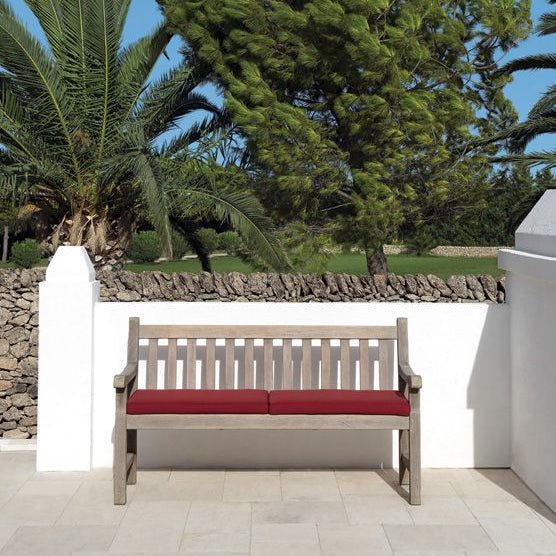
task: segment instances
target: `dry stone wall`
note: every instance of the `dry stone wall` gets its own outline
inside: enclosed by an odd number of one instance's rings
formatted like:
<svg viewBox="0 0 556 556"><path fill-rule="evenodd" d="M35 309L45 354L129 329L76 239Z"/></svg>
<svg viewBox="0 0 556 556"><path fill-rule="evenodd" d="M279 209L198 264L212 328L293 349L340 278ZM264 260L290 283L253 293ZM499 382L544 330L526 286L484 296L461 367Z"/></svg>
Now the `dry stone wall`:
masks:
<svg viewBox="0 0 556 556"><path fill-rule="evenodd" d="M481 258L496 257L500 249L510 249L513 247L503 246L439 246L430 250L430 253L437 256L452 257L477 257ZM384 251L386 255L396 255L409 253L408 248L403 245L384 245Z"/></svg>
<svg viewBox="0 0 556 556"><path fill-rule="evenodd" d="M37 401L38 353L38 283L45 278L43 268L19 271L0 271L0 434L3 438L22 439L36 436L37 428Z"/></svg>
<svg viewBox="0 0 556 556"><path fill-rule="evenodd" d="M255 273L247 275L234 272L220 275L203 272L198 274L147 272L140 274L124 271L99 271L97 276L101 283L101 300L106 301L231 301L300 302L354 302L358 301L464 303L503 303L505 299L505 281L486 275L451 276L447 281L432 275L387 275L361 276L328 273L320 274L295 274ZM45 269L26 270L0 270L0 438L29 438L37 435L38 324L38 285L45 277Z"/></svg>
<svg viewBox="0 0 556 556"><path fill-rule="evenodd" d="M213 274L206 272L195 274L169 274L158 272L147 272L139 274L124 271L116 272L99 271L98 276L102 283L101 299L108 301L232 301L305 302L395 301L410 302L478 302L503 303L505 298L504 278L497 280L487 275L452 276L446 281L434 275L397 275L393 274L366 276L326 273L322 274L295 274L253 273L247 275L235 272L224 274Z"/></svg>

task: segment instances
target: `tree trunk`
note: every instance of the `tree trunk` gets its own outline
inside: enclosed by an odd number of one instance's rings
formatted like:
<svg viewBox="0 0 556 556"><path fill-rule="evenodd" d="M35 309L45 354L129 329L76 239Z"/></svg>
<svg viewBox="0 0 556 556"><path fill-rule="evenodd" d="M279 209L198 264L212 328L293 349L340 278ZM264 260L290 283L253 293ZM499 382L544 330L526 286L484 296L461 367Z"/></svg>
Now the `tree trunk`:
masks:
<svg viewBox="0 0 556 556"><path fill-rule="evenodd" d="M367 270L369 274L384 274L388 273L388 269L386 257L382 245L374 249L369 247L365 252L367 266Z"/></svg>
<svg viewBox="0 0 556 556"><path fill-rule="evenodd" d="M198 235L195 232L187 236L188 241L192 249L195 253L201 265L203 271L212 272L211 264L209 254L199 239Z"/></svg>
<svg viewBox="0 0 556 556"><path fill-rule="evenodd" d="M93 216L79 211L70 217L64 217L49 235L44 238L43 242L52 255L60 245L68 245L85 246L92 262L96 269L108 269L119 268L125 259L125 252L129 242L134 223L131 219L124 216L114 220L109 220L105 211Z"/></svg>
<svg viewBox="0 0 556 556"><path fill-rule="evenodd" d="M2 258L2 262L7 262L8 258L9 235L9 227L6 223L3 228L3 239Z"/></svg>

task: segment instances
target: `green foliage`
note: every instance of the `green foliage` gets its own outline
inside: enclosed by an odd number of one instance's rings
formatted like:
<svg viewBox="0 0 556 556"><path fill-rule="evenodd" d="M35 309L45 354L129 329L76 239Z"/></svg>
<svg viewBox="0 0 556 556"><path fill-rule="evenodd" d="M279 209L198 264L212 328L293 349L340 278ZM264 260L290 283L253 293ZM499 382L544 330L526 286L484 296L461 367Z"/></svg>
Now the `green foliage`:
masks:
<svg viewBox="0 0 556 556"><path fill-rule="evenodd" d="M500 141L506 141L510 152L508 156L501 157L497 160L517 162L530 167L541 166L550 170L556 168L556 150L524 153L527 146L532 141L542 135L556 133L556 85L552 85L548 89L535 104L531 109L525 122L515 124L491 137L487 142ZM547 54L535 54L513 60L504 66L499 73L508 75L518 71L548 69L556 70L556 52ZM537 28L538 36L556 35L556 12L550 12L543 15Z"/></svg>
<svg viewBox="0 0 556 556"><path fill-rule="evenodd" d="M224 231L218 235L218 247L225 252L230 255L234 255L238 252L242 245L241 237L236 232L232 231Z"/></svg>
<svg viewBox="0 0 556 556"><path fill-rule="evenodd" d="M228 161L229 166L217 166L213 155L209 154L200 165L199 160L180 156L176 157L164 168L167 179L166 191L170 200L174 221L179 223L181 228L190 229L192 235L189 239L193 248L197 229L208 224L218 226L218 223L223 223L240 233L253 255L263 261L267 268L277 270L289 268L287 257L275 235L273 222L264 214L264 209L256 198L247 188L248 175L236 167L233 160Z"/></svg>
<svg viewBox="0 0 556 556"><path fill-rule="evenodd" d="M134 263L151 263L162 257L162 248L158 234L154 231L142 231L132 235L127 254Z"/></svg>
<svg viewBox="0 0 556 556"><path fill-rule="evenodd" d="M547 188L556 186L554 178L550 179L540 173L533 179L526 169L514 169L504 168L496 172L489 181L489 185L484 194L482 202L471 206L461 213L439 214L436 218L431 217L428 224L433 227L438 244L461 245L481 245L486 246L513 245L515 231L521 221Z"/></svg>
<svg viewBox="0 0 556 556"><path fill-rule="evenodd" d="M418 256L422 256L430 253L431 250L438 245L438 241L433 231L429 228L425 227L421 227L411 236L404 242L409 252Z"/></svg>
<svg viewBox="0 0 556 556"><path fill-rule="evenodd" d="M289 254L292 265L297 271L304 272L315 272L319 273L325 271L329 260L333 253L333 246L329 235L312 231L306 224L300 222L294 222L283 230L283 243Z"/></svg>
<svg viewBox="0 0 556 556"><path fill-rule="evenodd" d="M199 238L203 246L208 253L212 253L218 249L219 245L219 240L218 233L214 229L210 228L202 228L197 231L197 235Z"/></svg>
<svg viewBox="0 0 556 556"><path fill-rule="evenodd" d="M182 258L191 250L188 242L185 237L181 234L174 230L171 235L172 239L172 246L173 256L174 260L178 260Z"/></svg>
<svg viewBox="0 0 556 556"><path fill-rule="evenodd" d="M348 2L344 0L312 0L307 2L238 0L160 0L172 27L184 36L189 46L188 58L199 62L204 72L224 88L227 108L246 139L248 149L260 170L257 190L275 217L287 222L298 219L320 225L335 222L335 238L348 246L357 245L369 253L393 238L408 221L417 225L433 207L444 205L458 211L469 189L484 190L488 173L485 156L497 150L489 145L473 151L461 149L476 133L489 134L516 120L515 112L501 90L508 77L496 75L497 57L528 34L530 1L480 0L457 2L450 0L416 0Z"/></svg>
<svg viewBox="0 0 556 556"><path fill-rule="evenodd" d="M17 242L13 245L11 251L11 261L17 266L23 268L30 268L39 262L42 254L42 251L37 241L33 239L26 239L19 242Z"/></svg>

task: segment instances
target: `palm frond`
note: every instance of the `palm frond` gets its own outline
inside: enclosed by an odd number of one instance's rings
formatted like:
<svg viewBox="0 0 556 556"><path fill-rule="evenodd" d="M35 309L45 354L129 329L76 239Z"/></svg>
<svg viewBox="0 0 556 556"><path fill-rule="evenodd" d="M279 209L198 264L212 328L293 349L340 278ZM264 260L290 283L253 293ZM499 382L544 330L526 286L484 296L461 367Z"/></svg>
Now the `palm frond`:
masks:
<svg viewBox="0 0 556 556"><path fill-rule="evenodd" d="M123 32L125 24L131 3L131 0L117 0L112 3L112 16L117 23L117 29L120 36Z"/></svg>
<svg viewBox="0 0 556 556"><path fill-rule="evenodd" d="M226 124L227 120L225 116L221 112L210 117L206 117L202 121L194 123L185 131L176 135L169 140L165 142L160 146L158 151L161 156L174 156L187 149L196 143L217 133L216 144L220 143L222 139L220 132L224 131L223 128ZM215 146L213 141L212 146Z"/></svg>
<svg viewBox="0 0 556 556"><path fill-rule="evenodd" d="M556 107L556 85L552 85L548 89L531 109L529 113L529 118L534 118L539 116Z"/></svg>
<svg viewBox="0 0 556 556"><path fill-rule="evenodd" d="M0 1L0 66L16 77L19 85L27 92L29 98L33 98L35 104L34 109L40 111L44 119L52 128L49 133L64 138L66 148L63 153L68 153L74 170L76 181L81 181L79 165L70 130L71 126L67 116L71 113L67 92L52 61L38 40L34 38L16 18L12 10L5 0Z"/></svg>
<svg viewBox="0 0 556 556"><path fill-rule="evenodd" d="M494 158L492 162L509 162L518 163L528 167L544 166L545 168L552 169L556 168L556 151L539 151L523 154L512 154Z"/></svg>
<svg viewBox="0 0 556 556"><path fill-rule="evenodd" d="M53 0L25 0L25 3L38 20L42 29L45 34L51 49L56 58L60 59L64 51L63 28L60 2Z"/></svg>
<svg viewBox="0 0 556 556"><path fill-rule="evenodd" d="M538 136L547 133L556 133L556 117L537 117L512 126L487 139L476 142L476 144L481 145L503 140L511 139L510 149L515 152L523 150L528 143Z"/></svg>
<svg viewBox="0 0 556 556"><path fill-rule="evenodd" d="M160 238L166 257L172 258L171 226L169 216L169 211L167 193L164 187L164 179L161 168L155 158L144 155L139 155L134 160L134 172L140 186L143 195L150 220Z"/></svg>
<svg viewBox="0 0 556 556"><path fill-rule="evenodd" d="M508 74L516 71L529 70L552 69L556 69L556 54L537 54L519 58L512 61L503 66L499 71L499 73L504 73Z"/></svg>
<svg viewBox="0 0 556 556"><path fill-rule="evenodd" d="M147 81L155 64L164 52L172 36L165 23L156 28L152 33L136 41L125 48L120 55L119 85L121 93L124 97L123 101L127 106L126 117L129 117L137 106L140 97L147 87Z"/></svg>
<svg viewBox="0 0 556 556"><path fill-rule="evenodd" d="M99 115L96 121L99 128L95 131L98 135L98 141L97 160L102 159L107 138L113 130L111 123L119 120L118 96L116 90L119 67L119 59L118 54L122 37L122 29L117 8L124 0L98 0L88 4L89 9L87 14L89 31L87 35L88 43L87 48L91 55L91 66L88 74L96 81L97 95L91 95L91 103L90 110Z"/></svg>
<svg viewBox="0 0 556 556"><path fill-rule="evenodd" d="M539 24L537 28L538 35L544 36L556 33L556 13L552 12L550 13L546 13L541 15Z"/></svg>
<svg viewBox="0 0 556 556"><path fill-rule="evenodd" d="M264 215L263 209L258 201L251 193L244 191L230 191L216 186L208 180L199 179L194 183L169 185L173 198L172 211L182 217L188 217L198 204L205 211L209 206L214 215L221 220L226 222L248 241L259 257L276 270L282 270L290 268L290 264L282 247L272 232L273 226L271 220Z"/></svg>
<svg viewBox="0 0 556 556"><path fill-rule="evenodd" d="M193 90L200 84L194 79L191 68L181 66L168 72L164 75L146 91L141 100L141 104L135 117L145 128L147 137L154 138L173 128L181 117L198 110L202 110L212 113L218 113L219 108L204 96Z"/></svg>
<svg viewBox="0 0 556 556"><path fill-rule="evenodd" d="M62 0L62 8L61 13L64 32L61 46L64 78L67 88L72 94L79 109L76 115L81 129L86 129L91 119L89 96L89 92L95 89L94 83L89 79L88 72L90 63L87 42L91 40L88 36L90 32L88 22L88 9L89 3L85 0Z"/></svg>

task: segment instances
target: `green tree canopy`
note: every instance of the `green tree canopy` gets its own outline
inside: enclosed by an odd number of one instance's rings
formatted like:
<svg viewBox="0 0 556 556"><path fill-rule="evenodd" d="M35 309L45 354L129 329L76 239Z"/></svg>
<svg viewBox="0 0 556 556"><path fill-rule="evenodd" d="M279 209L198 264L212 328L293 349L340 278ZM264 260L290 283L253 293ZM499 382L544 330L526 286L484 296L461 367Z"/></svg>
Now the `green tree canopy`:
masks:
<svg viewBox="0 0 556 556"><path fill-rule="evenodd" d="M256 200L218 186L203 169L202 159L189 157L191 146L210 133L228 125L228 119L221 109L195 90L201 82L194 65L182 63L155 81L151 77L152 68L163 54L172 34L164 24L132 44L122 48L122 34L131 0L25 0L46 35L45 45L29 32L5 0L0 1L0 186L5 187L16 182L30 183L29 200L36 204L53 243L66 242L85 246L99 258L125 247L139 218L145 214L158 233L167 253L171 254L172 221L181 221L202 206L206 217L224 219L248 237L269 264L276 267L285 264L284 254L270 233L271 225ZM208 114L205 120L183 131L176 125L183 116L198 112ZM172 139L163 143L160 138L170 130L175 131ZM188 173L174 168L178 162L182 166L187 163Z"/></svg>
<svg viewBox="0 0 556 556"><path fill-rule="evenodd" d="M267 184L277 191L275 206L306 220L325 212L335 218L337 239L347 244L361 246L366 252L369 272L387 271L381 244L395 236L403 222L420 220L423 206L456 205L469 188L484 182L488 169L483 151L468 152L460 147L477 133L491 132L515 120L515 112L500 90L506 78L496 75L496 56L528 33L530 0L511 1L503 0L311 0L306 1L272 0L264 3L256 0L160 0L173 29L182 34L189 45L188 58L199 63L202 71L222 86L231 115L245 135L248 148L267 175Z"/></svg>

